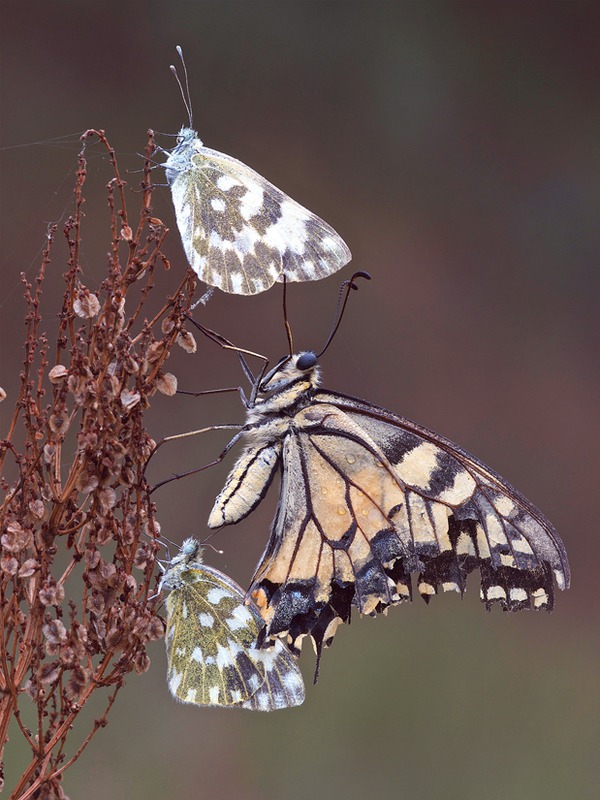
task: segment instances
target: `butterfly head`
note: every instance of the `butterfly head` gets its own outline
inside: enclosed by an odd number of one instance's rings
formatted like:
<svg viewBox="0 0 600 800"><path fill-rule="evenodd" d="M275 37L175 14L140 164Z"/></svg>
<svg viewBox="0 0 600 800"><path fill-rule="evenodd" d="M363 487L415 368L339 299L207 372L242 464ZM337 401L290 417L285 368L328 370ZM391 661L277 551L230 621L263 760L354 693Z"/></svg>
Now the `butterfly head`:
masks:
<svg viewBox="0 0 600 800"><path fill-rule="evenodd" d="M304 392L317 388L320 382L320 371L317 355L311 351L305 351L297 354L285 356L269 371L260 384L260 394L267 394L278 392L289 387L298 386L299 390Z"/></svg>
<svg viewBox="0 0 600 800"><path fill-rule="evenodd" d="M202 564L202 547L196 538L190 537L184 541L178 553L172 559L163 570L159 583L159 592L164 588L171 589L175 588L181 584L183 573L193 566Z"/></svg>
<svg viewBox="0 0 600 800"><path fill-rule="evenodd" d="M201 147L202 143L200 140L196 131L189 127L182 126L182 127L177 135L177 141L175 149L180 148L182 149L197 141Z"/></svg>
<svg viewBox="0 0 600 800"><path fill-rule="evenodd" d="M164 164L167 180L171 187L179 176L189 171L192 165L192 157L202 149L203 145L196 131L190 127L183 126L180 130L177 136L177 143L169 153L167 160Z"/></svg>

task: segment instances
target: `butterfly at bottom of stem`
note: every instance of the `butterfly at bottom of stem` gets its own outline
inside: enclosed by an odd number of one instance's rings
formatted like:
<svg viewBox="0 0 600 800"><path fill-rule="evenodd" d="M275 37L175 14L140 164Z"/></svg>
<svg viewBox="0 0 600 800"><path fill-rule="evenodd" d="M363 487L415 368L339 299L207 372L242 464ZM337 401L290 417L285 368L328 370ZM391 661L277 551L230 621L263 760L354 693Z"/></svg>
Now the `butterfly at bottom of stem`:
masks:
<svg viewBox="0 0 600 800"><path fill-rule="evenodd" d="M167 680L170 691L178 701L203 706L214 706L269 711L300 705L305 699L304 682L295 658L280 640L266 650L257 647L257 637L264 624L259 613L252 603L244 600L244 591L225 574L204 564L202 560L202 548L195 538L185 540L179 552L163 569L159 589L168 589L166 643L168 665Z"/></svg>

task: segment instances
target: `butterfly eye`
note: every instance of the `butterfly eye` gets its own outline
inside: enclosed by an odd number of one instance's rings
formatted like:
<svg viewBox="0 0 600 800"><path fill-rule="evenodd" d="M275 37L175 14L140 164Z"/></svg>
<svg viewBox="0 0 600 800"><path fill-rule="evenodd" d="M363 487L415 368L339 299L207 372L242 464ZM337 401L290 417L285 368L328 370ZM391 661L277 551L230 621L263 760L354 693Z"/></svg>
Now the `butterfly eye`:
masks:
<svg viewBox="0 0 600 800"><path fill-rule="evenodd" d="M311 352L308 352L301 355L297 360L296 365L297 369L304 371L310 369L316 365L317 361L317 357L315 353Z"/></svg>

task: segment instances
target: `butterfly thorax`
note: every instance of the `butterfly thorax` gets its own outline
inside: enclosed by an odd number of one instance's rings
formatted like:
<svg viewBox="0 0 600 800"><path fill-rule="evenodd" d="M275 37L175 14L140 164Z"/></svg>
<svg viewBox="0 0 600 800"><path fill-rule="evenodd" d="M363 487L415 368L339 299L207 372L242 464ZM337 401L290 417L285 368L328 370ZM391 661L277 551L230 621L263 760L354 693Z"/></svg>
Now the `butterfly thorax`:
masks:
<svg viewBox="0 0 600 800"><path fill-rule="evenodd" d="M187 171L192 167L192 158L202 147L202 142L199 138L197 132L191 128L182 127L179 132L177 138L177 144L171 151L164 166L168 183L172 185L180 173Z"/></svg>

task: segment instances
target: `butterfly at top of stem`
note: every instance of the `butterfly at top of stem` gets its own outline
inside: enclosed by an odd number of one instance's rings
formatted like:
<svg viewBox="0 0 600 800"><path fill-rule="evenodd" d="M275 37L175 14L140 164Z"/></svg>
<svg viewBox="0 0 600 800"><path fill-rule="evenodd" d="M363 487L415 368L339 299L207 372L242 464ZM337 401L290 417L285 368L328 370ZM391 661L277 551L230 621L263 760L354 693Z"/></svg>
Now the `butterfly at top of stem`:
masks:
<svg viewBox="0 0 600 800"><path fill-rule="evenodd" d="M241 436L246 445L215 502L208 523L211 528L236 523L248 515L263 498L277 470L282 470L279 502L269 540L247 593L256 603L266 624L259 641L267 643L281 636L297 652L305 635L311 635L319 652L331 643L340 622L349 622L352 606L368 616L383 612L390 606L412 599L412 574L416 574L419 594L428 602L437 592L465 592L468 573L480 569L480 595L488 610L496 603L507 611L553 609L555 582L561 590L569 586L569 569L565 547L550 521L503 478L451 441L413 422L369 402L320 388L319 359L312 351L284 357L255 387Z"/></svg>
<svg viewBox="0 0 600 800"><path fill-rule="evenodd" d="M305 693L303 679L294 657L282 642L278 641L270 649L258 649L257 637L264 624L252 601L244 602L244 591L225 574L202 563L202 547L195 538L187 538L179 552L163 569L159 589L168 589L166 643L168 663L167 679L169 688L174 697L182 702L203 706L235 707L261 711L270 711L298 705L304 701Z"/></svg>
<svg viewBox="0 0 600 800"><path fill-rule="evenodd" d="M290 281L318 280L337 271L351 260L350 249L332 227L288 196L248 166L230 156L205 147L192 127L183 127L164 165L171 190L177 223L188 262L201 280L226 292L245 295L257 294L268 289L285 276Z"/></svg>

